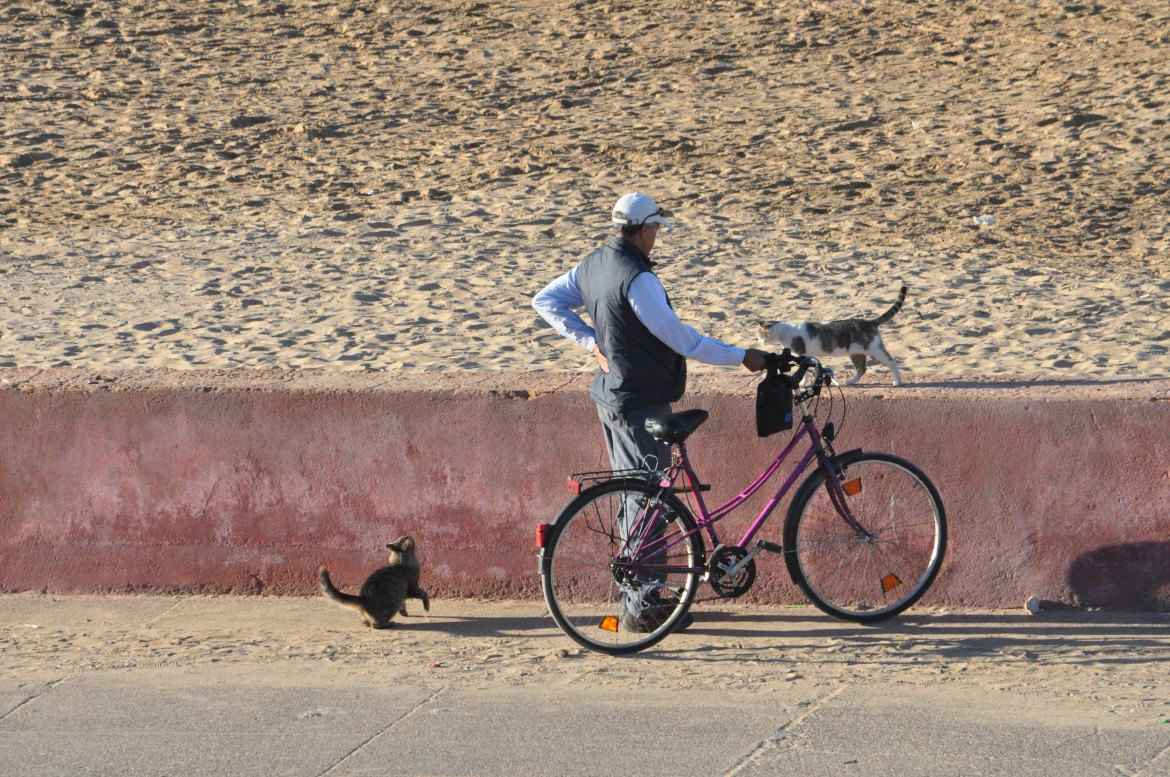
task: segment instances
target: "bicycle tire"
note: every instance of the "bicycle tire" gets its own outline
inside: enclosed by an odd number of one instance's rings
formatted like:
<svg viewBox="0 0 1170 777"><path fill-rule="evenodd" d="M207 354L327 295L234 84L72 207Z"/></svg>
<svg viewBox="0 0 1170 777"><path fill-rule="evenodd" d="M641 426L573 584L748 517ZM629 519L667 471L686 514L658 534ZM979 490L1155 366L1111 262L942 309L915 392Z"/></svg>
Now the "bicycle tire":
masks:
<svg viewBox="0 0 1170 777"><path fill-rule="evenodd" d="M843 519L832 502L825 469L816 469L795 494L786 517L783 540L786 564L791 578L817 608L836 618L861 623L874 623L899 614L917 602L928 591L942 566L947 540L947 526L944 506L935 486L915 465L892 454L859 451L841 455L835 461L845 483L858 492L845 498L851 512L868 535L863 535Z"/></svg>
<svg viewBox="0 0 1170 777"><path fill-rule="evenodd" d="M678 567L676 571L663 570L659 575L633 574L621 557L620 518L623 505L647 504L660 494L660 489L641 480L615 480L593 485L567 504L550 528L541 557L542 588L550 612L555 622L572 640L589 649L613 655L640 651L661 641L673 630L689 609L697 590L704 561L704 545L689 510L672 494L665 494L657 509L665 522L660 536L675 537L665 555L653 560L661 565ZM631 630L628 626L639 617L626 607L633 589L660 602L647 622L639 625L647 631Z"/></svg>

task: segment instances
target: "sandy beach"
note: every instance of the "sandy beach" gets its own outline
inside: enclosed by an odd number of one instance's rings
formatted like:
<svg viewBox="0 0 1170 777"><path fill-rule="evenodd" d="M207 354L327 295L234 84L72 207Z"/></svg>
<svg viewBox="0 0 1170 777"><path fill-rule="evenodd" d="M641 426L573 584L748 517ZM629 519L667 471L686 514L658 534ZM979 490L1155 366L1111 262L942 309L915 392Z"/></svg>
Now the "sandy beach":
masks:
<svg viewBox="0 0 1170 777"><path fill-rule="evenodd" d="M542 323L528 305L532 294L605 238L611 203L625 190L645 190L671 211L679 228L658 240L659 272L681 316L704 332L742 346L754 343L755 321L877 316L907 283L910 298L885 335L909 382L928 376L1148 376L1170 374L1170 280L1167 91L1170 69L1170 12L1161 0L1119 3L1017 2L667 2L648 8L594 1L268 3L256 0L210 5L154 0L147 2L14 3L0 11L0 288L0 367L313 368L392 371L589 369L589 358ZM879 366L866 382L889 382Z"/></svg>

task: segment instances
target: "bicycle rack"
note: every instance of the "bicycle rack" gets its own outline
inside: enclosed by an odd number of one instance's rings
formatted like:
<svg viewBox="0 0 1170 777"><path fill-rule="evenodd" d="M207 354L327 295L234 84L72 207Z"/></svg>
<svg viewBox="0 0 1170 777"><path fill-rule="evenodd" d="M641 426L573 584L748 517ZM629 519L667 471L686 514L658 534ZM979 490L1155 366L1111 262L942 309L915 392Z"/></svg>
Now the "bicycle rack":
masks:
<svg viewBox="0 0 1170 777"><path fill-rule="evenodd" d="M614 479L640 479L652 484L656 482L656 476L654 472L639 468L637 469L611 470L604 470L574 473L570 473L566 479L566 489L574 495L578 495L586 488L597 483Z"/></svg>

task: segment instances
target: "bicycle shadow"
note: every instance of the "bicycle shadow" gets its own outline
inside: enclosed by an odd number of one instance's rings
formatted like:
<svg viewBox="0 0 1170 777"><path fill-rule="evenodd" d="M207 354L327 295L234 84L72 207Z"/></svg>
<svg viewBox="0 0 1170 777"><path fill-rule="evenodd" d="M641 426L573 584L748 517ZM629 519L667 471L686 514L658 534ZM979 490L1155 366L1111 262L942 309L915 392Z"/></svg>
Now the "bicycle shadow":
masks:
<svg viewBox="0 0 1170 777"><path fill-rule="evenodd" d="M938 662L957 663L974 660L1051 662L1070 666L1137 663L1170 664L1170 613L1090 611L1047 602L1039 615L1006 613L911 614L873 625L849 624L818 613L795 614L745 613L732 610L696 610L696 622L684 633L700 639L702 644L684 644L674 634L647 656L661 660L739 661L747 651L753 662L787 666L804 661L883 666Z"/></svg>

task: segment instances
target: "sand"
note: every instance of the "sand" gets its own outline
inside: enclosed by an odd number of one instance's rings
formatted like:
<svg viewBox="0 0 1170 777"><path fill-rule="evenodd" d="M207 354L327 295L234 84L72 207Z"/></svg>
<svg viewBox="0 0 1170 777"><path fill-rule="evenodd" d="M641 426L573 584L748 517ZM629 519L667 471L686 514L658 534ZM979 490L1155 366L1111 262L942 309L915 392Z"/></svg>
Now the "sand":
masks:
<svg viewBox="0 0 1170 777"><path fill-rule="evenodd" d="M1163 376L1170 373L1169 108L1170 12L1163 0L1108 2L665 2L645 6L600 1L227 3L81 2L65 5L16 1L0 12L0 367L239 368L417 371L590 369L589 358L542 323L528 304L533 293L605 239L611 204L626 190L646 191L672 212L679 229L658 239L659 272L681 317L706 333L742 346L754 343L756 319L799 321L879 314L906 282L911 294L885 335L910 384L927 376ZM880 366L866 382L890 379Z"/></svg>

